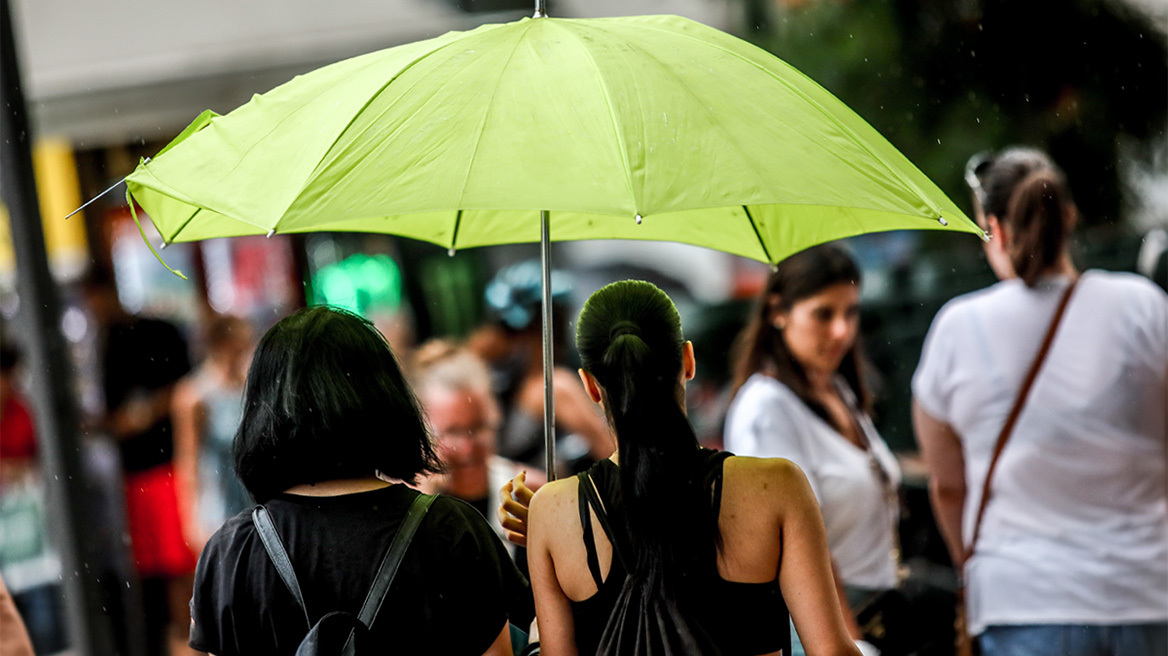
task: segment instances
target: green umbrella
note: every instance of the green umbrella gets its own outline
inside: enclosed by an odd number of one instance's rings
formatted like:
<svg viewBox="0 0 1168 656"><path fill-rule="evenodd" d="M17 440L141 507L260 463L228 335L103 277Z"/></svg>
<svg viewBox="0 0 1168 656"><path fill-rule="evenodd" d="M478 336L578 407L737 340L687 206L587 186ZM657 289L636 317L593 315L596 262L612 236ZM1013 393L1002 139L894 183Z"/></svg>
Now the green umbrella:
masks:
<svg viewBox="0 0 1168 656"><path fill-rule="evenodd" d="M207 111L151 161L141 163L127 179L128 193L146 210L166 243L228 236L323 231L383 232L429 241L452 249L506 243L543 241L545 256L549 240L606 239L668 240L699 245L771 263L817 243L868 232L904 229L936 229L983 234L936 186L867 123L820 86L773 55L713 28L674 16L591 19L547 19L537 9L537 17L458 32L349 59L300 76L221 117ZM545 339L545 370L550 377L550 340ZM545 421L551 441L550 384Z"/></svg>

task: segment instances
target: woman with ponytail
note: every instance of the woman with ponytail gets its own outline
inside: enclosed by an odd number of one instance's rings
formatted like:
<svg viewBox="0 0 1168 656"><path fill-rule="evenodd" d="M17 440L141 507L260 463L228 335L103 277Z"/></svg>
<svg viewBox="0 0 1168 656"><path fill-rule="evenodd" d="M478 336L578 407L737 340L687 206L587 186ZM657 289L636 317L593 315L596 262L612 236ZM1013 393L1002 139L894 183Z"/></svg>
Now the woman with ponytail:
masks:
<svg viewBox="0 0 1168 656"><path fill-rule="evenodd" d="M592 400L603 407L618 439L618 452L578 477L545 484L532 500L526 529L542 651L546 655L612 653L789 654L788 610L805 638L808 654L858 654L846 633L834 593L822 519L805 476L786 460L743 458L701 449L685 414L685 384L694 374L693 346L683 338L678 312L664 292L646 282L624 281L605 286L590 297L578 319L576 341L582 364L580 375Z"/></svg>
<svg viewBox="0 0 1168 656"><path fill-rule="evenodd" d="M1010 148L990 157L971 160L967 178L974 193L975 216L992 237L985 247L988 261L1002 282L948 302L933 320L913 382L915 429L929 471L933 508L955 564L964 571L967 624L985 656L1111 655L1150 656L1168 652L1168 294L1137 275L1096 271L1077 273L1068 251L1077 214L1063 174L1045 154L1029 148Z"/></svg>

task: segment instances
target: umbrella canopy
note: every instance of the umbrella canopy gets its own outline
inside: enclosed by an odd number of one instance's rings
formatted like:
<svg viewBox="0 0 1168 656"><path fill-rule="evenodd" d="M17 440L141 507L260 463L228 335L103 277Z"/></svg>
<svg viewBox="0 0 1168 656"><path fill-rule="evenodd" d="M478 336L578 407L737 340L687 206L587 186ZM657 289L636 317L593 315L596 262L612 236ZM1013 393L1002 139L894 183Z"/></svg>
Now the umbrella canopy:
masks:
<svg viewBox="0 0 1168 656"><path fill-rule="evenodd" d="M329 231L383 232L428 241L451 248L540 241L543 246L545 415L549 478L554 476L549 240L589 239L667 240L699 245L771 263L818 243L867 232L903 229L940 229L983 234L934 184L854 112L807 77L767 52L712 28L674 16L597 19L557 19L537 18L484 26L349 59L296 78L222 117L206 111L151 161L141 163L127 179L128 193L147 211L166 243L242 235Z"/></svg>
<svg viewBox="0 0 1168 656"><path fill-rule="evenodd" d="M620 238L676 241L704 246L771 263L814 244L867 232L901 229L944 229L982 234L941 191L867 123L820 86L771 54L725 33L677 16L603 19L537 18L484 26L349 59L296 78L224 116L206 112L159 155L138 167L127 179L130 194L147 211L166 243L229 236L330 230L392 233L455 248L541 240L540 210L548 212L551 240Z"/></svg>

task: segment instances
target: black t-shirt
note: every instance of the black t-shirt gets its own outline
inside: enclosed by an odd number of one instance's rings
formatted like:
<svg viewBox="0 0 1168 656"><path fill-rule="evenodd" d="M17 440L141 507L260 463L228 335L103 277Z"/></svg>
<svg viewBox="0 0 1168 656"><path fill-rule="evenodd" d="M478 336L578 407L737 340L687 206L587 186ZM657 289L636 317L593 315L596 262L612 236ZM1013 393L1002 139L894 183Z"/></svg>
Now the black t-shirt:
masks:
<svg viewBox="0 0 1168 656"><path fill-rule="evenodd" d="M173 384L191 370L186 343L178 329L168 322L146 318L134 318L128 323L109 326L103 357L103 383L107 410L112 412L137 395L147 395ZM125 437L119 444L125 470L131 472L145 470L170 461L173 453L171 418L165 417L141 433Z"/></svg>
<svg viewBox="0 0 1168 656"><path fill-rule="evenodd" d="M532 616L529 582L516 569L502 543L481 516L465 502L441 495L432 505L408 549L384 603L371 629L369 644L382 645L391 653L482 654L494 641L510 617L524 629ZM356 616L392 539L418 493L402 484L368 492L330 497L280 496L265 503L288 553L313 624L329 611L347 611ZM308 630L301 610L280 579L255 530L250 509L230 519L212 536L199 558L191 607L193 623L189 644L194 648L221 656L293 654Z"/></svg>

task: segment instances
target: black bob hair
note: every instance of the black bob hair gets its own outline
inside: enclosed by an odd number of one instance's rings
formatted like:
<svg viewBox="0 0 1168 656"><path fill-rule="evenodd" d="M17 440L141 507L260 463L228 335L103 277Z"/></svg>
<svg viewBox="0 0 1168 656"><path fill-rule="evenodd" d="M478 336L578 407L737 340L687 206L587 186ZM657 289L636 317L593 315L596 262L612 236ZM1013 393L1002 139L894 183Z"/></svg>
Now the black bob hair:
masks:
<svg viewBox="0 0 1168 656"><path fill-rule="evenodd" d="M243 415L234 443L235 472L254 500L261 503L296 485L372 476L378 472L387 477L412 482L423 473L441 471L441 466L417 400L386 340L368 320L342 310L323 306L300 310L277 323L260 340L247 376Z"/></svg>

